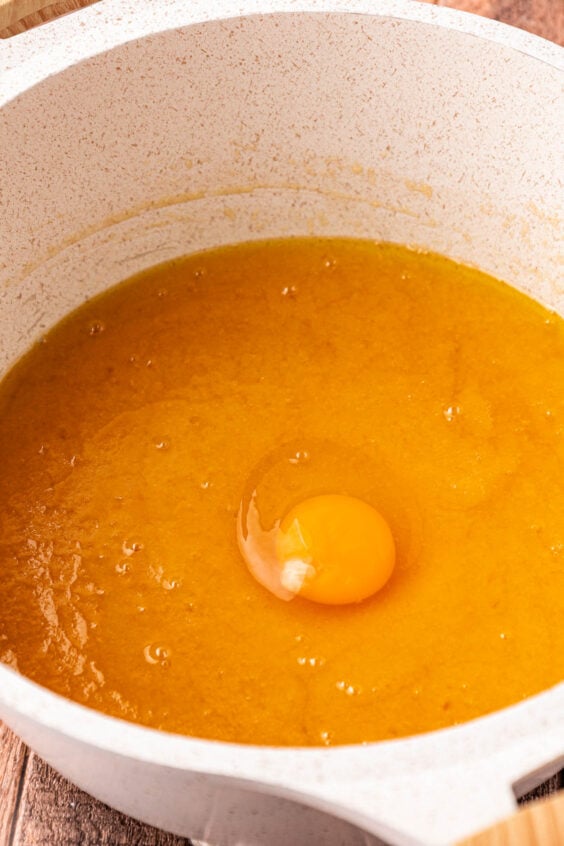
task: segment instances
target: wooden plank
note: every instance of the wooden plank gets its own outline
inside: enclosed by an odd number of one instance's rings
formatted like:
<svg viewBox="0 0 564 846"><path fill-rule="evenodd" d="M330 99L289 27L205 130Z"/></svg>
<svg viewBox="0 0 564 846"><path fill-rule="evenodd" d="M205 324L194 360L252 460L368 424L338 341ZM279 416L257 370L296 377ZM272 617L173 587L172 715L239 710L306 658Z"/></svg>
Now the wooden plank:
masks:
<svg viewBox="0 0 564 846"><path fill-rule="evenodd" d="M8 27L14 24L19 20L36 12L41 8L48 4L37 0L0 0L0 28Z"/></svg>
<svg viewBox="0 0 564 846"><path fill-rule="evenodd" d="M18 805L21 799L21 792L22 776L27 764L28 756L28 751L24 744L9 731L6 726L0 723L0 842L2 846L9 843L12 837L14 824L17 817Z"/></svg>
<svg viewBox="0 0 564 846"><path fill-rule="evenodd" d="M65 780L34 754L30 753L21 784L19 804L8 839L0 838L0 844L8 846L36 846L40 844L59 844L66 846L131 846L190 846L190 841L180 838L145 825L117 812L98 802Z"/></svg>
<svg viewBox="0 0 564 846"><path fill-rule="evenodd" d="M564 46L564 0L433 0L436 5L451 7L478 14L509 24L528 31L560 44Z"/></svg>
<svg viewBox="0 0 564 846"><path fill-rule="evenodd" d="M559 794L543 801L537 802L521 810L513 816L499 824L489 829L460 842L457 846L561 846L564 842L564 794Z"/></svg>
<svg viewBox="0 0 564 846"><path fill-rule="evenodd" d="M0 38L7 38L20 33L60 16L89 5L99 0L61 0L57 2L37 0L0 0Z"/></svg>
<svg viewBox="0 0 564 846"><path fill-rule="evenodd" d="M43 3L38 0L23 0L15 0L0 0L0 38L8 38L26 31L60 16L90 5L100 0L60 0L54 3Z"/></svg>

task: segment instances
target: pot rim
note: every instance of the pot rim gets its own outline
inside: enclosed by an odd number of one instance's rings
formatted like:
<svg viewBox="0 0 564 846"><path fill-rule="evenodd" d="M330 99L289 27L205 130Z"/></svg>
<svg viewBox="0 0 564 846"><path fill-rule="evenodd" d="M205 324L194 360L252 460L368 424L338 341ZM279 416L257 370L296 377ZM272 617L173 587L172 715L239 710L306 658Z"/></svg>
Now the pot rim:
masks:
<svg viewBox="0 0 564 846"><path fill-rule="evenodd" d="M76 64L131 41L192 25L257 15L322 13L327 14L357 14L429 25L457 32L508 48L564 71L564 48L541 37L504 23L459 10L411 0L380 0L377 10L371 0L241 0L235 12L229 0L191 0L189 6L181 0L168 0L165 13L162 4L151 4L151 0L114 0L111 7L95 4L0 43L0 107L43 80ZM52 27L59 27L57 40L52 39Z"/></svg>
<svg viewBox="0 0 564 846"><path fill-rule="evenodd" d="M113 717L69 699L29 679L7 665L0 664L0 702L10 710L74 740L145 762L203 773L239 777L248 770L249 780L268 781L268 763L286 763L294 767L298 756L301 764L314 766L324 759L336 767L353 754L358 762L368 757L372 763L377 749L384 757L392 750L402 768L408 765L422 752L432 748L436 767L453 762L459 752L468 761L467 736L481 737L491 755L537 731L556 732L564 740L564 727L560 716L564 713L564 682L514 704L458 725L409 736L360 744L344 744L331 747L315 746L271 746L222 741L179 734L152 728L117 717ZM481 742L473 748L477 758L484 756ZM255 764L257 768L256 776L251 774ZM503 726L504 734L501 738L499 731ZM201 758L205 749L206 759Z"/></svg>

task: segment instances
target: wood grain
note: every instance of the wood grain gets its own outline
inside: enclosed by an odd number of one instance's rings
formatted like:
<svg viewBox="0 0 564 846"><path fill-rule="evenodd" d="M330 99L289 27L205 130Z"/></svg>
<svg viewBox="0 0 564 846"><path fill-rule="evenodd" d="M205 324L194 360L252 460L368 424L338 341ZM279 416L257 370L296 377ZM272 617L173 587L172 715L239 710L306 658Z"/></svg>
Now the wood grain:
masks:
<svg viewBox="0 0 564 846"><path fill-rule="evenodd" d="M26 31L60 16L85 7L100 0L62 0L54 3L50 2L46 3L39 0L0 0L0 38L8 38Z"/></svg>
<svg viewBox="0 0 564 846"><path fill-rule="evenodd" d="M479 14L518 27L555 42L564 45L564 0L433 0L435 5L445 6Z"/></svg>
<svg viewBox="0 0 564 846"><path fill-rule="evenodd" d="M18 807L21 797L24 773L29 755L28 750L21 741L17 738L0 722L0 846L10 843L12 839L14 825L18 815Z"/></svg>
<svg viewBox="0 0 564 846"><path fill-rule="evenodd" d="M460 842L457 846L564 846L564 792L548 799L537 802L525 808L507 820L487 830Z"/></svg>
<svg viewBox="0 0 564 846"><path fill-rule="evenodd" d="M40 2L40 0L0 0L0 27L2 28L10 26L14 24L19 20L36 12L43 7L47 6L49 2Z"/></svg>
<svg viewBox="0 0 564 846"><path fill-rule="evenodd" d="M0 723L0 846L123 846L189 846L189 842L141 824L99 803L63 779L31 752ZM444 5L487 16L535 33L560 44L564 44L564 0L426 0L437 5ZM482 833L465 842L467 846L564 846L564 833L561 820L564 807L564 796L558 796L553 811L535 804L494 830ZM57 3L32 0L0 0L0 38L13 35L82 6L89 5L96 0L63 0ZM529 801L545 791L552 793L563 785L563 773L548 782L546 786L526 797Z"/></svg>

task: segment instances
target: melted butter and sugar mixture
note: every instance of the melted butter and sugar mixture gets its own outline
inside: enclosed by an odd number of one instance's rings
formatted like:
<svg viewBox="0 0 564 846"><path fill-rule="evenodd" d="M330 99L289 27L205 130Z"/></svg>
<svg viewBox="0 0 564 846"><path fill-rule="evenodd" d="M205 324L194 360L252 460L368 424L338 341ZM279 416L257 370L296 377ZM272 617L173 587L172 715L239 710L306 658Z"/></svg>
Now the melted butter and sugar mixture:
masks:
<svg viewBox="0 0 564 846"><path fill-rule="evenodd" d="M564 657L564 321L503 284L441 257L355 240L292 239L240 245L202 253L150 270L89 302L58 325L11 370L0 389L0 657L27 676L67 697L117 716L173 732L257 744L329 745L392 738L459 723L537 693L562 679Z"/></svg>

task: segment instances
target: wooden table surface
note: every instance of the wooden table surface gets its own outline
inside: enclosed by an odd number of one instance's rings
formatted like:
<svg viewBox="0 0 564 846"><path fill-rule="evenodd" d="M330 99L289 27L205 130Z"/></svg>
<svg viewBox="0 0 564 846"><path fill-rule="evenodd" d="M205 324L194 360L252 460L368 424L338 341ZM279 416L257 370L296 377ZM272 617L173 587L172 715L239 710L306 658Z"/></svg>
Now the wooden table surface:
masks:
<svg viewBox="0 0 564 846"><path fill-rule="evenodd" d="M189 846L189 841L154 829L137 822L99 803L63 779L0 723L0 846L107 846ZM461 9L509 23L564 45L564 0L429 0L437 4ZM563 771L537 792L541 794L564 787Z"/></svg>

